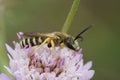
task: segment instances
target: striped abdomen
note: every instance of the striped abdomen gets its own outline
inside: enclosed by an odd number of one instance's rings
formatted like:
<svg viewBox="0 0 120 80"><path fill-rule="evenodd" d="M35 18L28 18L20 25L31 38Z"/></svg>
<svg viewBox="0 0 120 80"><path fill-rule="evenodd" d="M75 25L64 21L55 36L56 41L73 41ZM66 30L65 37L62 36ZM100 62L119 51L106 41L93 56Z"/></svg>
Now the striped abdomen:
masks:
<svg viewBox="0 0 120 80"><path fill-rule="evenodd" d="M21 47L24 48L25 47L26 48L30 48L28 47L33 46L40 45L45 39L45 37L29 37L27 38L23 38L20 42Z"/></svg>

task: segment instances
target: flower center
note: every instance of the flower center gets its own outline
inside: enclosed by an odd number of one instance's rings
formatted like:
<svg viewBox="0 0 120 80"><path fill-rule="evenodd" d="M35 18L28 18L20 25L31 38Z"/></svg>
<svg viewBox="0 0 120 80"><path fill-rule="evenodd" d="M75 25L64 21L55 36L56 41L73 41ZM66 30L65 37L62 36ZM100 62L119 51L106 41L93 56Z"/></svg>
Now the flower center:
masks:
<svg viewBox="0 0 120 80"><path fill-rule="evenodd" d="M29 64L29 68L30 70L35 69L38 73L39 71L39 75L40 74L47 72L52 73L50 72L55 72L56 73L56 77L57 77L63 72L64 60L65 59L58 57L60 58L54 59L56 60L46 62L46 63L42 60L41 59L34 56L30 58Z"/></svg>

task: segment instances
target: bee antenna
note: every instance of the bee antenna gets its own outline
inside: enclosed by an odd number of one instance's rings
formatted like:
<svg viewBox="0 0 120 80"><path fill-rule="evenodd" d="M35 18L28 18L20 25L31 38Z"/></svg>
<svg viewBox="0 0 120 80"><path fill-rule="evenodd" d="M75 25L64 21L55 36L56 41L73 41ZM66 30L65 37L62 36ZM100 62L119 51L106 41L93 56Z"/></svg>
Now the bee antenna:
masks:
<svg viewBox="0 0 120 80"><path fill-rule="evenodd" d="M93 24L90 25L81 32L75 37L74 41L78 39L79 37L82 41L83 39L83 37L81 35L93 26Z"/></svg>

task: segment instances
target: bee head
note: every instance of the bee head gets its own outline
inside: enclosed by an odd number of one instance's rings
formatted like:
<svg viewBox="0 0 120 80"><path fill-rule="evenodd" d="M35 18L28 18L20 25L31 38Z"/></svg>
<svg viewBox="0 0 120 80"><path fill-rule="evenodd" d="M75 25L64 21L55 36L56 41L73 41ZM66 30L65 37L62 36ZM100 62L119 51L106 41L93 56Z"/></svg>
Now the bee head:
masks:
<svg viewBox="0 0 120 80"><path fill-rule="evenodd" d="M81 35L86 31L92 27L92 25L90 25L81 32L74 38L72 37L68 37L64 40L64 44L69 48L73 50L78 51L80 48L77 42L77 39L79 39L83 40L83 37Z"/></svg>
<svg viewBox="0 0 120 80"><path fill-rule="evenodd" d="M64 44L69 48L76 51L80 49L79 45L78 44L76 40L75 42L73 37L68 37L64 40Z"/></svg>

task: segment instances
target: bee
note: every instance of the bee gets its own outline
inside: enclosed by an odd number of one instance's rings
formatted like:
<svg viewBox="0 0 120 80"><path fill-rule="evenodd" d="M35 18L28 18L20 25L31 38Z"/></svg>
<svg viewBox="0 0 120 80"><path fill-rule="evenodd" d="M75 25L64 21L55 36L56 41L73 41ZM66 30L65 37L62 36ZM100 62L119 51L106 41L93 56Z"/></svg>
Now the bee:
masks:
<svg viewBox="0 0 120 80"><path fill-rule="evenodd" d="M34 51L32 54L32 56L35 52L36 51L42 47L43 45L47 44L49 48L52 47L53 48L57 46L64 47L65 46L69 48L70 49L75 50L73 51L78 51L80 48L77 42L77 39L81 38L82 39L81 33L82 34L86 31L92 27L91 25L86 28L75 37L75 38L72 36L62 32L58 32L46 33L38 33L40 32L32 33L23 33L21 36L20 44L22 48L29 48L31 46L38 46Z"/></svg>

